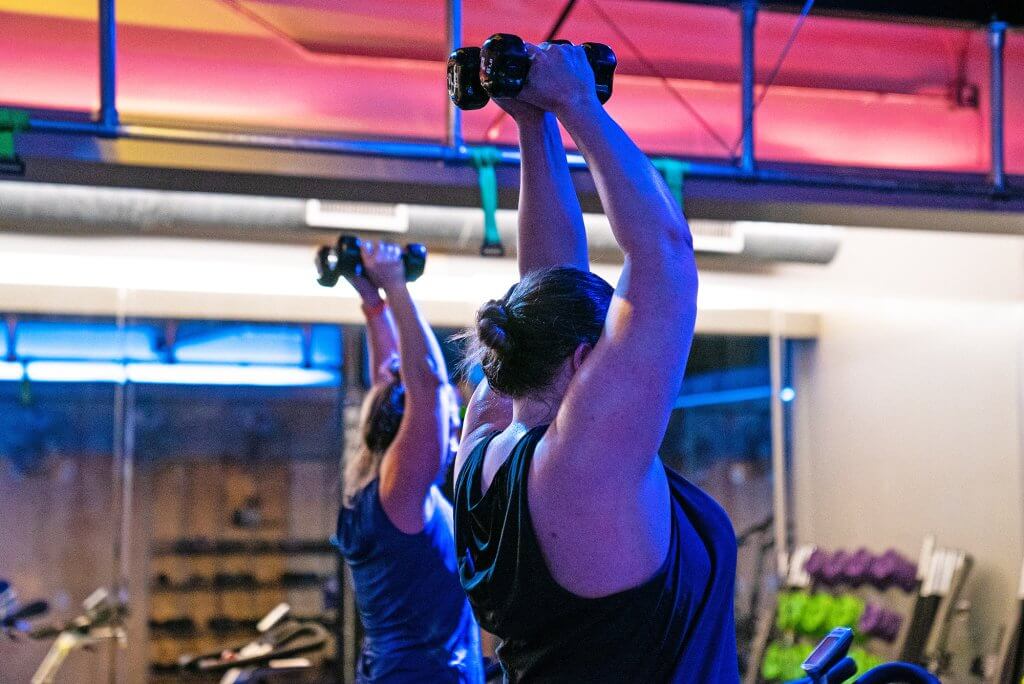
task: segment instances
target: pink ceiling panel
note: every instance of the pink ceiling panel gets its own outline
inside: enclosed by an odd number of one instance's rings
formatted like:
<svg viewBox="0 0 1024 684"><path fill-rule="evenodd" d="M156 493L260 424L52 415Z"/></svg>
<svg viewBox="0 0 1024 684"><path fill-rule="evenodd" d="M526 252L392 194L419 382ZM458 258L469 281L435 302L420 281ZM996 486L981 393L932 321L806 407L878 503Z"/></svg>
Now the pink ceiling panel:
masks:
<svg viewBox="0 0 1024 684"><path fill-rule="evenodd" d="M810 16L777 81L782 84L907 92L946 86L955 76L969 37L968 31L908 24L887 24ZM739 24L735 10L665 2L639 2L635 0L580 0L559 34L577 41L596 40L616 46L622 73L650 75L643 61L653 62L664 76L735 81L739 78ZM438 60L447 52L445 29L445 3L439 0L414 0L386 5L354 1L324 2L317 0L232 0L308 49L327 52ZM517 32L530 41L542 40L565 3L533 0L513 3L482 0L464 3L464 44L478 44L493 32ZM773 65L795 22L794 14L761 13L758 25L758 68L765 74ZM622 34L638 47L643 60L624 43Z"/></svg>
<svg viewBox="0 0 1024 684"><path fill-rule="evenodd" d="M387 4L307 0L220 0L238 10L237 20L247 31L182 30L152 22L119 26L119 105L124 118L348 134L359 137L443 138L446 103L442 60L445 50L443 1L423 0ZM761 159L846 165L981 171L988 165L987 56L984 34L959 30L811 17L757 115L757 148ZM666 3L581 0L562 35L608 42L615 47L623 63L610 110L647 150L660 154L724 157L739 137L737 18L732 11ZM91 111L97 104L95 22L0 12L7 50L0 62L0 102L31 107ZM553 2L466 2L466 43L475 43L498 28L540 38L560 9ZM1007 49L1007 151L1011 171L1024 173L1024 36L1011 34ZM794 16L763 13L758 27L760 74L770 70L789 32ZM670 84L707 121L713 135L677 102L603 19L602 11L672 80ZM467 139L484 141L498 111L492 106L464 116ZM976 106L957 105L949 95L954 86L977 87L981 102ZM514 129L507 120L496 130L495 142L515 143Z"/></svg>
<svg viewBox="0 0 1024 684"><path fill-rule="evenodd" d="M4 52L0 60L0 102L35 108L70 110L88 112L99 107L98 50L98 27L95 21L71 21L53 17L30 17L20 14L0 12L0 29L4 37Z"/></svg>

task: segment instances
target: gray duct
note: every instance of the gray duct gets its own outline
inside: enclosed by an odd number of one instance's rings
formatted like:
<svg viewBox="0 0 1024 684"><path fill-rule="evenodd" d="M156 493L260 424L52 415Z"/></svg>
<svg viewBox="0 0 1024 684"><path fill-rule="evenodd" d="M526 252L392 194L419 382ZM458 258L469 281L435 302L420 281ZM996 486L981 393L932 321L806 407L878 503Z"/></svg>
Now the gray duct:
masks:
<svg viewBox="0 0 1024 684"><path fill-rule="evenodd" d="M438 252L478 254L483 228L483 216L479 208L332 202L316 203L315 221L310 210L313 203L304 199L16 182L4 182L0 184L0 231L49 232L65 235L127 234L316 243L341 230L360 232L358 228L389 214L396 216L393 228L402 233L402 240L423 242ZM841 230L835 227L694 219L691 224L698 253L763 262L829 263L839 247ZM601 261L620 261L622 256L604 215L588 213L585 218L592 256ZM510 254L515 254L516 211L500 210L496 216L499 230Z"/></svg>

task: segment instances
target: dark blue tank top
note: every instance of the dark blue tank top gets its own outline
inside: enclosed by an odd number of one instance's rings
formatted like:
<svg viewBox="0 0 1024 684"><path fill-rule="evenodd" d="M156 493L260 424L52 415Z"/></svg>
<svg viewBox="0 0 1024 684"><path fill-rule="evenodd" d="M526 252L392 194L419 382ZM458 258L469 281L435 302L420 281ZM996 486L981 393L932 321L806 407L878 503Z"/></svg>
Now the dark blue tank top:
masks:
<svg viewBox="0 0 1024 684"><path fill-rule="evenodd" d="M396 528L382 509L376 479L360 493L352 508L342 508L339 514L337 539L339 548L352 573L359 612L366 633L356 677L359 682L482 684L484 680L479 641L479 629L458 579L453 540L451 507L436 487L431 487L433 513L420 533L409 535Z"/></svg>
<svg viewBox="0 0 1024 684"><path fill-rule="evenodd" d="M487 492L481 496L481 476L488 439L483 440L469 456L458 477L455 494L455 528L461 580L482 627L503 639L497 653L508 678L515 682L679 682L736 684L739 680L733 607L736 554L736 541L730 521L719 505L696 487L668 469L672 520L669 550L663 566L643 585L605 597L587 600L561 587L549 573L533 528L527 500L527 478L533 453L547 426L529 431L499 468Z"/></svg>

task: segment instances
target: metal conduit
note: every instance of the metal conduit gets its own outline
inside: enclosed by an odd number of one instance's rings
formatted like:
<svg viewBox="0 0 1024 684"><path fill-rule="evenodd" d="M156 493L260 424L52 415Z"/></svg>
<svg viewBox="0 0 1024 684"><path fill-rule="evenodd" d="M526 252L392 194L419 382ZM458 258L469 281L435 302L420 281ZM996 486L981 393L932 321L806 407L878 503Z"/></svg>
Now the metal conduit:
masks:
<svg viewBox="0 0 1024 684"><path fill-rule="evenodd" d="M370 225L360 219L360 212L390 212L400 205L336 202L330 203L350 215L348 222L353 228L320 228L309 220L307 199L87 186L10 181L0 184L0 230L68 235L167 235L206 239L237 239L326 244L341 232L360 232L353 226ZM821 264L830 262L839 248L841 229L825 226L695 220L691 221L697 252L765 261L784 261ZM425 205L401 205L407 224L386 234L389 239L423 242L433 251L478 256L483 227L481 209ZM588 213L584 217L591 255L595 261L618 262L623 258L605 215ZM504 243L514 250L518 212L500 209L495 218Z"/></svg>

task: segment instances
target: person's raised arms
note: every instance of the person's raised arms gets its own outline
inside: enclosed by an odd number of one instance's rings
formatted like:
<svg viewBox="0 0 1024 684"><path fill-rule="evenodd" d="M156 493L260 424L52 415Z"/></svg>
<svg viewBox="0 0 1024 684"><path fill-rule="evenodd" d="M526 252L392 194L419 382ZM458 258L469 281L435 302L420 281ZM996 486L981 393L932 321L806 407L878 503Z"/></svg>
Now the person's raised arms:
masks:
<svg viewBox="0 0 1024 684"><path fill-rule="evenodd" d="M572 361L578 368L542 447L545 451L558 454L557 462L569 469L579 487L593 491L608 490L623 483L647 481L681 383L693 335L696 313L697 275L690 232L679 206L648 159L607 113L595 96L593 75L582 47L552 45L534 55L529 82L518 98L555 112L586 158L614 234L626 255L623 272L608 314L603 335L593 349L580 349Z"/></svg>
<svg viewBox="0 0 1024 684"><path fill-rule="evenodd" d="M520 174L521 179L518 212L517 256L520 277L540 269L555 266L570 266L583 270L589 270L587 239L578 198L571 178L557 120L552 113L516 98L498 98L494 101L515 121L518 127L521 159ZM512 419L512 402L489 387L486 380L482 380L468 404L463 429L462 448L456 461L456 473L460 470L462 462L479 439L493 432L504 430ZM526 44L531 56L547 48L546 44L540 47ZM492 311L490 315L501 316L501 311Z"/></svg>
<svg viewBox="0 0 1024 684"><path fill-rule="evenodd" d="M497 98L494 102L511 116L518 126L521 159L517 249L520 276L545 267L556 266L571 266L584 270L589 270L587 242L582 213L569 170L557 120L552 113L516 98ZM526 44L531 55L536 55L548 47L546 43L540 47Z"/></svg>
<svg viewBox="0 0 1024 684"><path fill-rule="evenodd" d="M388 243L363 242L362 257L371 281L382 288L393 312L398 336L401 381L405 391L404 412L399 430L381 461L379 488L382 506L391 521L403 532L415 533L423 529L426 497L433 482L437 479L448 455L449 412L451 408L446 365L438 343L430 327L422 317L408 290L399 246Z"/></svg>

